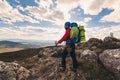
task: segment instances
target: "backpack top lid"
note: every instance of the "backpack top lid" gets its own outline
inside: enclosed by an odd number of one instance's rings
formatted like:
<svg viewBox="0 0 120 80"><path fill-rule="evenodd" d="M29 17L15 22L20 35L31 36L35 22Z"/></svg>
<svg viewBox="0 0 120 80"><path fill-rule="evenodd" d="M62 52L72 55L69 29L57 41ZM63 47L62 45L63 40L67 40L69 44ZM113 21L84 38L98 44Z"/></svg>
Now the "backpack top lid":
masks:
<svg viewBox="0 0 120 80"><path fill-rule="evenodd" d="M78 24L74 22L72 24L71 22L71 27L78 27Z"/></svg>
<svg viewBox="0 0 120 80"><path fill-rule="evenodd" d="M69 26L71 26L71 23L69 22L65 22L65 26L71 27Z"/></svg>

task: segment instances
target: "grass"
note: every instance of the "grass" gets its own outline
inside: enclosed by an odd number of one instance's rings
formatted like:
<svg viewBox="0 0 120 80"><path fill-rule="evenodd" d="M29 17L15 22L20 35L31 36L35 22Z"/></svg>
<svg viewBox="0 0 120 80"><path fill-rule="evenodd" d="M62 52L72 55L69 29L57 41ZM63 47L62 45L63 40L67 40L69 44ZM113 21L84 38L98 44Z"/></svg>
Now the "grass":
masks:
<svg viewBox="0 0 120 80"><path fill-rule="evenodd" d="M26 58L26 59L18 61L16 62L18 63L24 67L28 69L32 68L35 62L32 58Z"/></svg>
<svg viewBox="0 0 120 80"><path fill-rule="evenodd" d="M23 48L0 48L0 53L3 53L16 51L23 50Z"/></svg>
<svg viewBox="0 0 120 80"><path fill-rule="evenodd" d="M39 59L40 58L45 57L45 55L41 53L42 54L38 54Z"/></svg>
<svg viewBox="0 0 120 80"><path fill-rule="evenodd" d="M29 58L33 56L38 54L41 49L42 48L38 48L32 49L34 48L28 48L30 49L26 49L18 51L11 52L1 53L0 56L0 60L5 61L11 62L12 61L19 60L23 60L27 58Z"/></svg>
<svg viewBox="0 0 120 80"><path fill-rule="evenodd" d="M0 55L0 59L1 61L10 62L14 61L18 63L24 67L28 69L32 68L35 62L35 61L32 57L36 55L38 55L39 59L40 58L45 56L43 54L39 54L39 53L42 48L27 48L29 49L25 49L18 51L9 52L1 53Z"/></svg>
<svg viewBox="0 0 120 80"><path fill-rule="evenodd" d="M44 73L48 70L48 66L44 65L41 65L40 70L43 74Z"/></svg>

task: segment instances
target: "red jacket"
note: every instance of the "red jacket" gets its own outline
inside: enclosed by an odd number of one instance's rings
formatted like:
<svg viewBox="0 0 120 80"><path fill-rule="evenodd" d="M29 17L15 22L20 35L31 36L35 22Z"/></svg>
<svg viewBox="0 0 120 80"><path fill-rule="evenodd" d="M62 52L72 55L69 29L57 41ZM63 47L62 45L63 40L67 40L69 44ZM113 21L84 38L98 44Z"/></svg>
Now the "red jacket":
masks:
<svg viewBox="0 0 120 80"><path fill-rule="evenodd" d="M66 31L64 35L58 42L58 43L62 43L64 41L68 40L70 37L70 29L68 29L70 28L66 29Z"/></svg>

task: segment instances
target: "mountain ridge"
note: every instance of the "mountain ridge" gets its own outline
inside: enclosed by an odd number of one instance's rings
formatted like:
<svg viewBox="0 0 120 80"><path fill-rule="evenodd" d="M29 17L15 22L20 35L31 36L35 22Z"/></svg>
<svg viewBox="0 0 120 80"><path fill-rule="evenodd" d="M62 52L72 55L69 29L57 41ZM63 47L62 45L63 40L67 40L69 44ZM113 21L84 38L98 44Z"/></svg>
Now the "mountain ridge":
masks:
<svg viewBox="0 0 120 80"><path fill-rule="evenodd" d="M4 73L0 73L0 78L3 80L14 80L12 79L21 80L63 80L120 80L120 61L120 43L119 39L117 40L111 37L107 37L103 40L95 38L92 38L87 41L83 43L80 43L76 45L76 55L78 63L78 68L76 73L72 71L71 71L70 67L72 66L72 61L69 54L67 57L66 62L67 63L66 66L67 68L65 72L63 72L59 71L58 63L59 64L60 64L61 58L61 53L64 47L65 46L53 46L38 48L33 48L16 52L8 53L4 54L4 56L0 54L0 61L0 66L4 66L2 65L6 64L4 65L9 67L5 68L1 67L0 71L3 71ZM9 72L9 74L4 74L6 73L4 72ZM13 67L17 65L20 67ZM4 76L10 76L5 78ZM21 70L21 67L24 67L24 69L22 68ZM14 70L18 72L16 72L12 71ZM22 75L21 75L22 73L26 73ZM11 53L11 57L10 55Z"/></svg>
<svg viewBox="0 0 120 80"><path fill-rule="evenodd" d="M8 48L21 47L25 47L27 46L19 42L7 41L8 40L3 40L1 41L0 42L0 48Z"/></svg>

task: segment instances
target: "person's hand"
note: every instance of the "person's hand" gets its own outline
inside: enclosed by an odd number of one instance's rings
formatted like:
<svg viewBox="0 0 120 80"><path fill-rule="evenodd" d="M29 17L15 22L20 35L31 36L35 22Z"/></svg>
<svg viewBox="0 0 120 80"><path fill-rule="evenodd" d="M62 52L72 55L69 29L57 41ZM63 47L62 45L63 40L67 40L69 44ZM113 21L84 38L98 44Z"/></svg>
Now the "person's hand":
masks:
<svg viewBox="0 0 120 80"><path fill-rule="evenodd" d="M58 44L58 42L56 40L55 43L56 47Z"/></svg>

